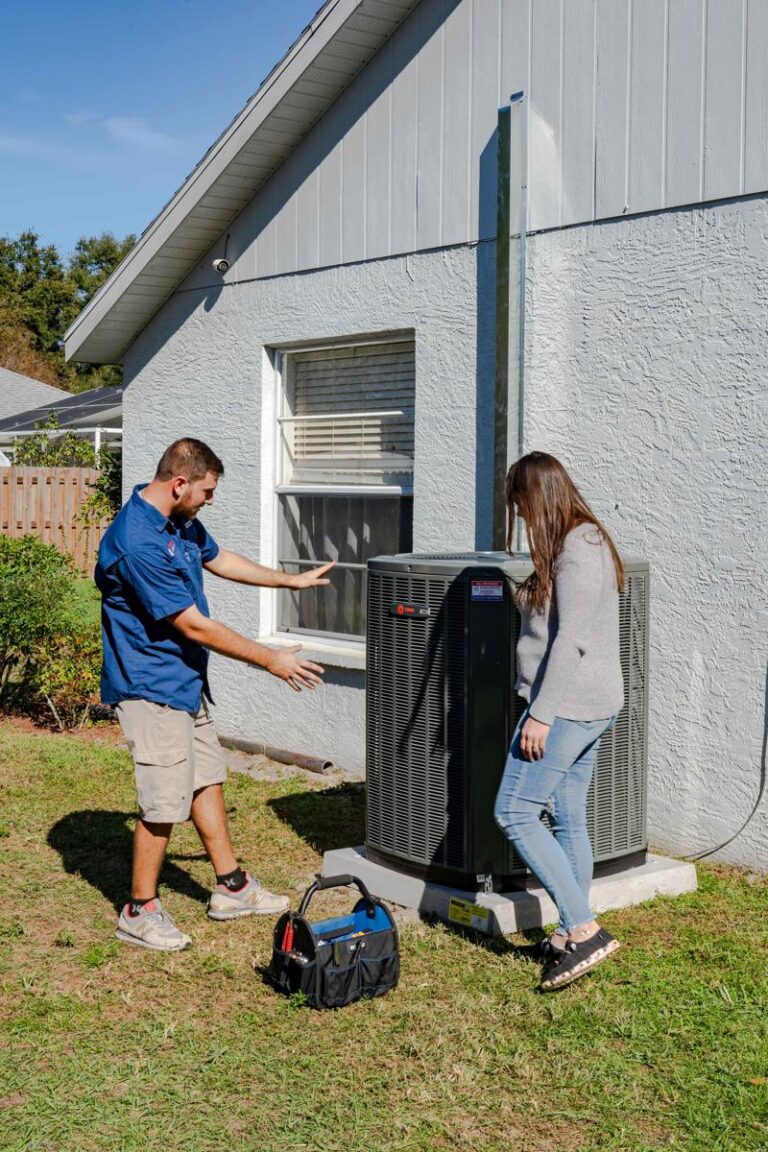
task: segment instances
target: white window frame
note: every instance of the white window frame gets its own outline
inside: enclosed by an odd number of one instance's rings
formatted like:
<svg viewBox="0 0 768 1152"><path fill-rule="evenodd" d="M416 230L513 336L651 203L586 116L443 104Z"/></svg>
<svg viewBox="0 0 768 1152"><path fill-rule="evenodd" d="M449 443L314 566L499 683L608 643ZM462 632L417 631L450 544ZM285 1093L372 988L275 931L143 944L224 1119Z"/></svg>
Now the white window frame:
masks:
<svg viewBox="0 0 768 1152"><path fill-rule="evenodd" d="M415 350L415 333L410 330L314 342L275 346L265 350L265 403L263 407L262 440L262 555L269 556L272 568L279 568L280 496L292 493L297 495L354 496L413 496L413 483L404 485L364 484L282 484L283 452L281 424L296 418L283 416L286 399L286 358L295 353L301 353L412 342ZM263 631L272 639L286 643L307 642L315 648L321 647L347 649L352 652L365 652L365 637L341 637L324 633L293 632L280 629L278 606L278 589L262 589L261 616ZM366 413L372 417L380 413Z"/></svg>
<svg viewBox="0 0 768 1152"><path fill-rule="evenodd" d="M282 386L281 355L279 351L265 346L263 350L260 461L261 465L260 504L260 527L259 556L265 565L276 569L278 549L277 532L279 510L275 489L279 463L279 428L277 422L277 414ZM277 592L270 588L259 588L259 605L260 637L271 639L277 635Z"/></svg>

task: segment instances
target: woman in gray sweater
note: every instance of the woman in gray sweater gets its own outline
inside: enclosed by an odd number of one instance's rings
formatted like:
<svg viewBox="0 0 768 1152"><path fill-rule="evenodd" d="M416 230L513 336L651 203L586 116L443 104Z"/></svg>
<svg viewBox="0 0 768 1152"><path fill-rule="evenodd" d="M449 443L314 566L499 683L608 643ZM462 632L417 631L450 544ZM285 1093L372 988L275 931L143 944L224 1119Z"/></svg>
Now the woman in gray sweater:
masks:
<svg viewBox="0 0 768 1152"><path fill-rule="evenodd" d="M547 992L568 985L618 949L619 943L595 921L588 901L594 863L586 823L587 794L601 736L612 726L625 700L619 653L618 597L625 579L619 552L559 461L543 452L531 452L511 467L506 480L508 520L507 550L511 550L516 514L524 520L534 571L518 590L517 601L521 616L517 690L528 703L512 740L495 806L495 820L555 902L560 916L557 931L542 947L545 969L540 989ZM543 807L548 807L553 818L553 835L540 820Z"/></svg>

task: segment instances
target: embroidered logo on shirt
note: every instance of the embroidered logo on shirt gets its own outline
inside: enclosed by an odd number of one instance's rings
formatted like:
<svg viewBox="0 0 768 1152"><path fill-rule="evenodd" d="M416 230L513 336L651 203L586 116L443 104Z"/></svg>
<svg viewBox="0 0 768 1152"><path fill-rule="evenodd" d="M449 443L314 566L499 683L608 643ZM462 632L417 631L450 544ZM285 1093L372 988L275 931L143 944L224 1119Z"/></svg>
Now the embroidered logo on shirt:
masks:
<svg viewBox="0 0 768 1152"><path fill-rule="evenodd" d="M175 553L176 546L176 542L174 538L170 538L167 543L167 550L172 557Z"/></svg>

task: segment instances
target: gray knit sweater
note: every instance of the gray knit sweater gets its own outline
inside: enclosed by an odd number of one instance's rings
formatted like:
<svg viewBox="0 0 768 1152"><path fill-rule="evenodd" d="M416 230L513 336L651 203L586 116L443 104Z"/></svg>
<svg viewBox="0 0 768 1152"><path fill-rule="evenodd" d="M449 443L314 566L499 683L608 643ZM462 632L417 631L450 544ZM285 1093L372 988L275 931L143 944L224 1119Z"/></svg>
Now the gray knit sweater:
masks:
<svg viewBox="0 0 768 1152"><path fill-rule="evenodd" d="M613 559L609 548L593 525L583 524L569 531L554 568L554 595L541 613L524 606L521 611L521 628L517 651L517 692L530 703L530 715L542 723L551 724L555 717L584 721L608 718L620 710L624 701L624 687L619 652L618 596Z"/></svg>

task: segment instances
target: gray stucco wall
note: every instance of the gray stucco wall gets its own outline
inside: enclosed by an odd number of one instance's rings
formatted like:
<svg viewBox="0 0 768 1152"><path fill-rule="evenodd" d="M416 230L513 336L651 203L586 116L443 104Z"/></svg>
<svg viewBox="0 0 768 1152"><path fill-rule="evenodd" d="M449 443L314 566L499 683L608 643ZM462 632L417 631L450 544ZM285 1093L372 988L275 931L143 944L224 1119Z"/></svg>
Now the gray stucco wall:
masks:
<svg viewBox="0 0 768 1152"><path fill-rule="evenodd" d="M765 527L768 463L765 445L768 351L764 336L768 210L763 199L541 234L530 239L526 446L549 449L562 456L624 550L653 562L650 827L654 843L680 853L706 849L726 839L748 814L759 785L765 721L768 532ZM487 547L489 534L493 247L482 245L175 295L130 349L124 410L128 482L148 477L165 444L183 433L203 436L225 457L227 469L219 500L205 520L224 546L255 555L261 534L262 386L266 373L264 346L407 328L415 330L417 354L415 548ZM347 768L362 768L364 759L362 674L331 667L326 688L298 697L264 674L216 658L213 677L221 732L329 757ZM258 597L252 590L210 582L215 615L254 637L259 631ZM765 867L768 830L765 806L722 858Z"/></svg>
<svg viewBox="0 0 768 1152"><path fill-rule="evenodd" d="M485 351L480 356L481 389L478 402L477 300L478 268L484 285L492 271L491 250L464 248L411 258L404 257L288 278L233 285L213 291L188 290L173 297L130 349L125 371L128 384L124 404L126 486L150 476L164 447L180 434L196 435L210 443L225 460L226 472L213 508L205 514L205 522L223 546L257 558L261 533L262 387L270 372L264 349L288 343L408 329L415 333L418 389L415 423L415 475L414 546L421 549L468 548L475 543L475 472L488 472L491 421L486 409L493 367L487 356L492 294L484 290L480 334ZM333 666L337 658L313 648L329 670L324 689L298 697L281 682L228 660L214 658L212 679L221 733L328 757L347 769L364 769L364 674ZM214 615L252 637L260 634L258 592L211 579L208 588ZM475 423L487 431L480 461L476 458ZM488 492L488 482L481 474L480 490ZM479 512L480 520L489 520L488 508Z"/></svg>
<svg viewBox="0 0 768 1152"><path fill-rule="evenodd" d="M768 202L759 199L537 236L530 243L530 328L526 444L560 454L626 551L650 558L653 565L650 826L655 843L681 854L706 850L726 840L750 813L764 771L768 645L768 345L764 327L768 308ZM768 867L768 801L745 830L718 858Z"/></svg>

